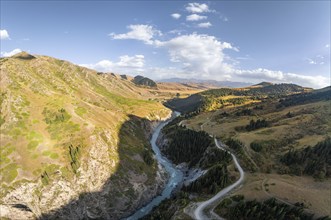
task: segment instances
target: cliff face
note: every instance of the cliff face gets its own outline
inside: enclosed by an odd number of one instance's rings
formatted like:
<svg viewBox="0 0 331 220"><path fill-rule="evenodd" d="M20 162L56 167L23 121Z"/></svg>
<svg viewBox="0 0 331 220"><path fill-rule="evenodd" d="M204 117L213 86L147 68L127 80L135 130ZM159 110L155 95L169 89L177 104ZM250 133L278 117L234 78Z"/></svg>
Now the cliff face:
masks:
<svg viewBox="0 0 331 220"><path fill-rule="evenodd" d="M1 59L1 159L1 170L0 213L1 217L17 219L70 219L87 218L118 219L126 216L158 194L164 184L165 178L155 161L147 162L146 158L151 152L149 137L158 120L167 117L170 112L159 103L145 100L138 94L147 93L130 82L118 79L110 75L99 75L94 71L49 57L33 56L33 59L22 59L18 57Z"/></svg>

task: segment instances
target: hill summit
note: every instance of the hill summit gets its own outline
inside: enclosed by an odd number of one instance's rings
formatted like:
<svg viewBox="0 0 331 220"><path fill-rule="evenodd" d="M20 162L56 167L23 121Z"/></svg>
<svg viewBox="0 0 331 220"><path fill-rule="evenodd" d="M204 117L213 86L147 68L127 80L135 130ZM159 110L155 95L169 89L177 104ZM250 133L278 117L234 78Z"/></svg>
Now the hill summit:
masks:
<svg viewBox="0 0 331 220"><path fill-rule="evenodd" d="M146 77L139 75L138 75L131 81L133 82L137 85L142 86L153 87L157 87L157 84L152 80Z"/></svg>
<svg viewBox="0 0 331 220"><path fill-rule="evenodd" d="M274 85L274 84L270 82L264 82L266 81L259 83L252 86L261 86L262 87Z"/></svg>
<svg viewBox="0 0 331 220"><path fill-rule="evenodd" d="M28 60L35 59L36 57L24 51L21 52L12 56L14 58Z"/></svg>

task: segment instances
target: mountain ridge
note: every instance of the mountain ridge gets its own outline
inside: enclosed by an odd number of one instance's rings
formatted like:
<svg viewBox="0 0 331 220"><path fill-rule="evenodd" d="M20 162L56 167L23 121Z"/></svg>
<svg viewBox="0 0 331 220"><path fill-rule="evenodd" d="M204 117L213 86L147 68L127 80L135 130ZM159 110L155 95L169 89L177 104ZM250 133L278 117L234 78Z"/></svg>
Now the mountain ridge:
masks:
<svg viewBox="0 0 331 220"><path fill-rule="evenodd" d="M190 96L185 98L168 100L165 104L168 107L177 111L186 113L191 112L196 112L208 110L215 110L223 106L243 104L245 102L253 101L255 98L262 99L268 96L284 96L292 94L301 93L308 91L312 91L312 89L303 87L293 84L279 83L281 84L275 84L263 86L252 86L241 88L219 88L207 90Z"/></svg>
<svg viewBox="0 0 331 220"><path fill-rule="evenodd" d="M170 113L156 98L154 91L136 86L129 80L123 80L111 74L100 74L96 71L48 56L32 55L21 53L16 56L0 59L1 73L1 119L1 152L0 176L1 180L0 201L1 217L27 219L36 219L49 215L53 218L69 219L80 218L107 218L118 219L127 215L148 201L158 193L166 178L153 159L146 162L143 158L149 158L151 153L149 138L151 132L160 120L167 118Z"/></svg>
<svg viewBox="0 0 331 220"><path fill-rule="evenodd" d="M194 83L197 84L207 85L215 87L224 87L237 88L244 87L252 85L252 83L240 82L225 81L209 80L196 79L192 78L188 79L180 78L171 78L167 79L162 79L157 81L160 82L174 82L186 84Z"/></svg>

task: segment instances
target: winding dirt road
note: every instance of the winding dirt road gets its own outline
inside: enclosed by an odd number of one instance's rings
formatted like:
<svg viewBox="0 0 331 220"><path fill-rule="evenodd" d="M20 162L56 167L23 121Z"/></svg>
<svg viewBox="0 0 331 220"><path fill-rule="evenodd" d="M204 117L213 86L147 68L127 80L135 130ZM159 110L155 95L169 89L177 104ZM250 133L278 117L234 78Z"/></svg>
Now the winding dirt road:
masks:
<svg viewBox="0 0 331 220"><path fill-rule="evenodd" d="M209 219L203 212L206 208L221 198L224 197L231 191L242 183L244 179L244 172L237 159L236 156L231 153L231 155L235 164L235 165L238 170L240 174L240 178L234 183L231 185L225 188L219 192L214 196L210 199L206 201L199 203L198 204L198 205L194 212L194 218L198 220L204 220ZM222 150L226 151L218 142L216 138L214 138L215 143L218 148Z"/></svg>

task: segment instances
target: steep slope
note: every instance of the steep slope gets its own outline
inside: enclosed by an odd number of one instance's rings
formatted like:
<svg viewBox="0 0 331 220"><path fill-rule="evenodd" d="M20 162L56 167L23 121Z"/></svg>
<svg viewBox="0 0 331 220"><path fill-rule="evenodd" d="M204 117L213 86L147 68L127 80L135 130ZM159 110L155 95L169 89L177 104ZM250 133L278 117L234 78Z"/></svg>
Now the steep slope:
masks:
<svg viewBox="0 0 331 220"><path fill-rule="evenodd" d="M188 97L179 99L180 98L173 99L166 102L165 105L170 108L183 113L191 112L195 111L202 106L203 102L203 97L199 94L193 94Z"/></svg>
<svg viewBox="0 0 331 220"><path fill-rule="evenodd" d="M147 100L154 96L149 90L137 87L130 81L111 74L98 74L94 71L60 60L45 56L31 55L24 52L9 58L1 58L1 119L1 153L0 176L1 180L0 203L1 217L26 219L40 217L69 219L78 218L106 218L117 219L126 215L155 195L162 185L162 179L156 163L145 158L151 158L149 139L150 132L157 121L168 116L170 112L160 103Z"/></svg>

